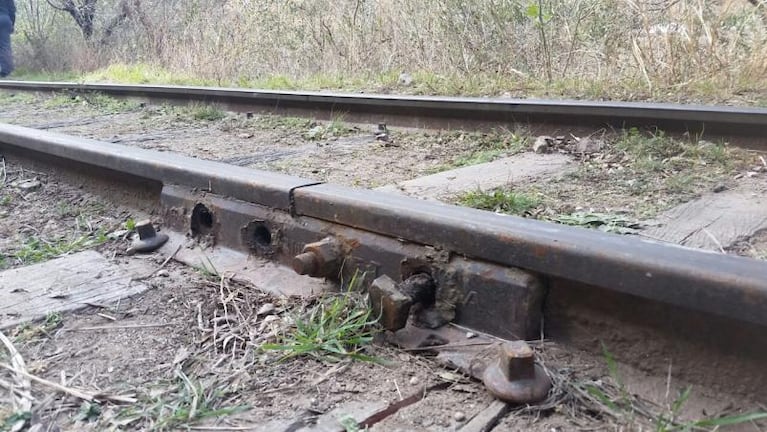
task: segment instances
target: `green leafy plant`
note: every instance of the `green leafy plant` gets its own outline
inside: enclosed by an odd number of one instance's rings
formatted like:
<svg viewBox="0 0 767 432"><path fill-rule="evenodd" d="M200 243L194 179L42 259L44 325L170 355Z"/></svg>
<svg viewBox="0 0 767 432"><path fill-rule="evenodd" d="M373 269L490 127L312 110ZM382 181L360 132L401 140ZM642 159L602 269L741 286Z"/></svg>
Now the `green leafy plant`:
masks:
<svg viewBox="0 0 767 432"><path fill-rule="evenodd" d="M109 240L102 230L97 231L72 238L59 238L52 240L47 240L37 237L28 238L19 250L9 255L14 258L22 264L31 264L40 262L64 255L82 250L102 244Z"/></svg>
<svg viewBox="0 0 767 432"><path fill-rule="evenodd" d="M468 192L458 198L458 202L464 206L493 211L517 215L522 215L536 207L540 202L537 198L524 194L498 189L491 192L477 191Z"/></svg>
<svg viewBox="0 0 767 432"><path fill-rule="evenodd" d="M282 335L278 343L261 345L262 349L286 352L281 360L297 357L306 356L326 361L337 361L347 358L364 361L375 361L377 359L362 353L364 346L373 340L375 320L371 318L371 311L367 304L354 289L362 282L362 276L355 274L345 291L340 293L323 295L312 307L299 313L295 318L294 326Z"/></svg>
<svg viewBox="0 0 767 432"><path fill-rule="evenodd" d="M577 212L567 215L562 215L551 217L550 220L563 224L596 229L606 232L621 234L630 234L635 233L641 229L641 224L623 215L591 212Z"/></svg>
<svg viewBox="0 0 767 432"><path fill-rule="evenodd" d="M143 400L144 407L132 407L122 410L118 415L118 421L122 424L129 424L143 420L149 424L148 429L154 431L164 431L185 429L204 420L209 418L226 416L247 410L249 406L245 405L226 406L225 401L232 392L222 386L218 386L214 383L205 384L201 381L191 379L182 371L178 369L174 372L176 376L175 387Z"/></svg>

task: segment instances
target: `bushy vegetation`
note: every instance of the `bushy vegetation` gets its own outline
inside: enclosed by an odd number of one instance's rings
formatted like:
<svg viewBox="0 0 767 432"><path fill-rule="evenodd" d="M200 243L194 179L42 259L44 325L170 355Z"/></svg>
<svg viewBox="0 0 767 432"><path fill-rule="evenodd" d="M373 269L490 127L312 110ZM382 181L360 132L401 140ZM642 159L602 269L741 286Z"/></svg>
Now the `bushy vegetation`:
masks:
<svg viewBox="0 0 767 432"><path fill-rule="evenodd" d="M98 72L88 77L112 80L233 85L281 88L369 88L423 93L500 95L537 94L634 99L724 99L763 88L767 55L767 9L746 0L649 0L597 2L584 0L492 0L477 2L454 0L330 0L247 1L189 0L78 0L82 3L96 3L93 31L88 35L76 26L69 12L54 9L44 0L20 1L19 21L14 39L20 70ZM746 102L762 103L758 95ZM409 73L410 79L400 79L401 73Z"/></svg>

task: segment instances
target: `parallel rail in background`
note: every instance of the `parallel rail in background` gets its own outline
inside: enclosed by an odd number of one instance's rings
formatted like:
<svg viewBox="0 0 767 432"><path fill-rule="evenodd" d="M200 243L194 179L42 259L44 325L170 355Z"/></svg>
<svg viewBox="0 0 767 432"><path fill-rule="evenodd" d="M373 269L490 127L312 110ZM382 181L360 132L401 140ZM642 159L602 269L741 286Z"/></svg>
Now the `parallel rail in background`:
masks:
<svg viewBox="0 0 767 432"><path fill-rule="evenodd" d="M252 89L181 86L109 84L60 82L45 82L0 80L0 89L31 91L75 91L96 92L119 97L142 97L156 100L177 101L197 101L225 104L231 109L249 111L292 112L326 118L341 114L352 120L387 123L394 125L421 127L455 127L522 126L534 131L580 131L588 133L601 128L622 129L634 127L651 127L675 134L685 134L706 139L726 139L741 146L767 150L763 129L767 123L767 109L746 107L693 105L663 103L495 98L418 96L326 92L278 91Z"/></svg>
<svg viewBox="0 0 767 432"><path fill-rule="evenodd" d="M502 337L537 338L542 321L547 334L567 340L577 340L584 314L600 314L601 332L609 335L612 321L630 320L669 335L669 343L719 344L724 351L737 352L761 362L767 358L767 267L763 261L696 250L658 242L415 199L394 194L317 183L311 180L132 147L0 124L0 154L35 161L116 184L139 184L164 213L166 225L182 232L189 231L196 209L202 205L211 219L204 234L214 236L218 245L289 264L305 244L332 235L348 243L346 271L357 268L402 281L414 271L429 271L444 288L438 294L453 309L457 323ZM423 118L450 119L471 113L474 118L525 118L545 122L567 118L595 125L620 113L624 120L659 122L662 115L673 124L717 124L722 130L750 134L767 119L767 110L694 107L654 104L641 109L639 104L582 102L577 112L564 102L526 101L497 101L484 99L370 96L176 87L14 82L4 81L0 87L28 90L81 90L133 96L140 94L185 100L194 99L266 107L293 105L318 110L353 109L378 115L414 110ZM747 385L766 390L767 377L747 380ZM587 338L593 338L593 326L585 332Z"/></svg>

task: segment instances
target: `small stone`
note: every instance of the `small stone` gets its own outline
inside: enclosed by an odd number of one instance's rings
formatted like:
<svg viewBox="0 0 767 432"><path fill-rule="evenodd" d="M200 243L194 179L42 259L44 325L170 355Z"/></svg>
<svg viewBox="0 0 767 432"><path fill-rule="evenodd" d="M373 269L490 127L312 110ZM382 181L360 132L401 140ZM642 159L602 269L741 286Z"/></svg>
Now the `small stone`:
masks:
<svg viewBox="0 0 767 432"><path fill-rule="evenodd" d="M409 381L409 384L413 386L418 385L420 381L417 377L413 376Z"/></svg>
<svg viewBox="0 0 767 432"><path fill-rule="evenodd" d="M309 400L311 406L317 406L318 404L318 400L315 398L311 398L310 401Z"/></svg>
<svg viewBox="0 0 767 432"><path fill-rule="evenodd" d="M532 148L535 153L549 153L551 150L551 143L554 139L549 136L538 136L535 141Z"/></svg>
<svg viewBox="0 0 767 432"><path fill-rule="evenodd" d="M30 179L28 180L21 180L11 183L11 187L12 186L21 190L25 192L31 192L36 190L42 185L40 181L36 179Z"/></svg>
<svg viewBox="0 0 767 432"><path fill-rule="evenodd" d="M253 137L255 135L251 133L242 133L238 135L238 138L243 139L249 139Z"/></svg>
<svg viewBox="0 0 767 432"><path fill-rule="evenodd" d="M170 274L167 270L163 269L157 272L157 276L162 277L169 277L170 275Z"/></svg>
<svg viewBox="0 0 767 432"><path fill-rule="evenodd" d="M271 303L267 303L263 305L262 305L257 312L257 315L270 315L274 313L276 309L275 305Z"/></svg>
<svg viewBox="0 0 767 432"><path fill-rule="evenodd" d="M464 413L460 411L456 411L453 415L454 420L458 422L462 422L465 421L466 417L465 413Z"/></svg>
<svg viewBox="0 0 767 432"><path fill-rule="evenodd" d="M467 332L466 334L466 338L469 339L477 337L477 334L472 332Z"/></svg>
<svg viewBox="0 0 767 432"><path fill-rule="evenodd" d="M719 193L724 191L728 189L727 188L725 184L719 183L712 188L712 191L715 193Z"/></svg>

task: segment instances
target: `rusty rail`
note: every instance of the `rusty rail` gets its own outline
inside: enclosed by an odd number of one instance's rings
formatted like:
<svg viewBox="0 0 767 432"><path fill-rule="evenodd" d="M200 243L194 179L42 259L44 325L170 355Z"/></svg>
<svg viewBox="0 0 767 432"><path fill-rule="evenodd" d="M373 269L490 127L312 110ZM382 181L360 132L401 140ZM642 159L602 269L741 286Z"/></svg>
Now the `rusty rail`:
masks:
<svg viewBox="0 0 767 432"><path fill-rule="evenodd" d="M348 93L258 90L251 89L148 85L102 84L20 81L0 81L0 89L31 91L74 91L97 92L120 97L139 97L180 102L197 101L221 103L232 109L251 111L290 112L328 118L342 113L352 120L388 123L394 125L422 127L427 126L470 127L475 126L520 125L535 131L593 130L603 128L655 127L670 133L684 133L699 137L728 139L740 145L766 150L762 131L767 121L767 109L742 107L601 101L414 96Z"/></svg>
<svg viewBox="0 0 767 432"><path fill-rule="evenodd" d="M183 194L170 189L198 190L236 203L233 210L220 203L219 208L239 214L248 214L247 206L258 206L254 220L264 221L266 228L278 226L284 237L290 237L294 221L301 220L301 230L327 234L329 229L343 229L363 244L378 240L366 240L368 235L397 244L424 246L450 256L524 270L540 277L562 279L672 305L760 325L767 325L767 264L756 260L723 255L644 240L438 203L429 202L387 193L321 184L305 179L200 160L178 155L77 138L10 125L0 125L0 152L55 160L62 166L78 163L162 183L170 196ZM222 243L237 243L245 222L232 220L232 228L221 227ZM282 239L291 246L284 249L284 255L296 255L300 240ZM373 251L359 266L376 261ZM392 265L378 273L393 273ZM393 278L401 280L403 274L390 274ZM227 220L221 217L218 223L226 226ZM226 229L234 233L226 237Z"/></svg>

